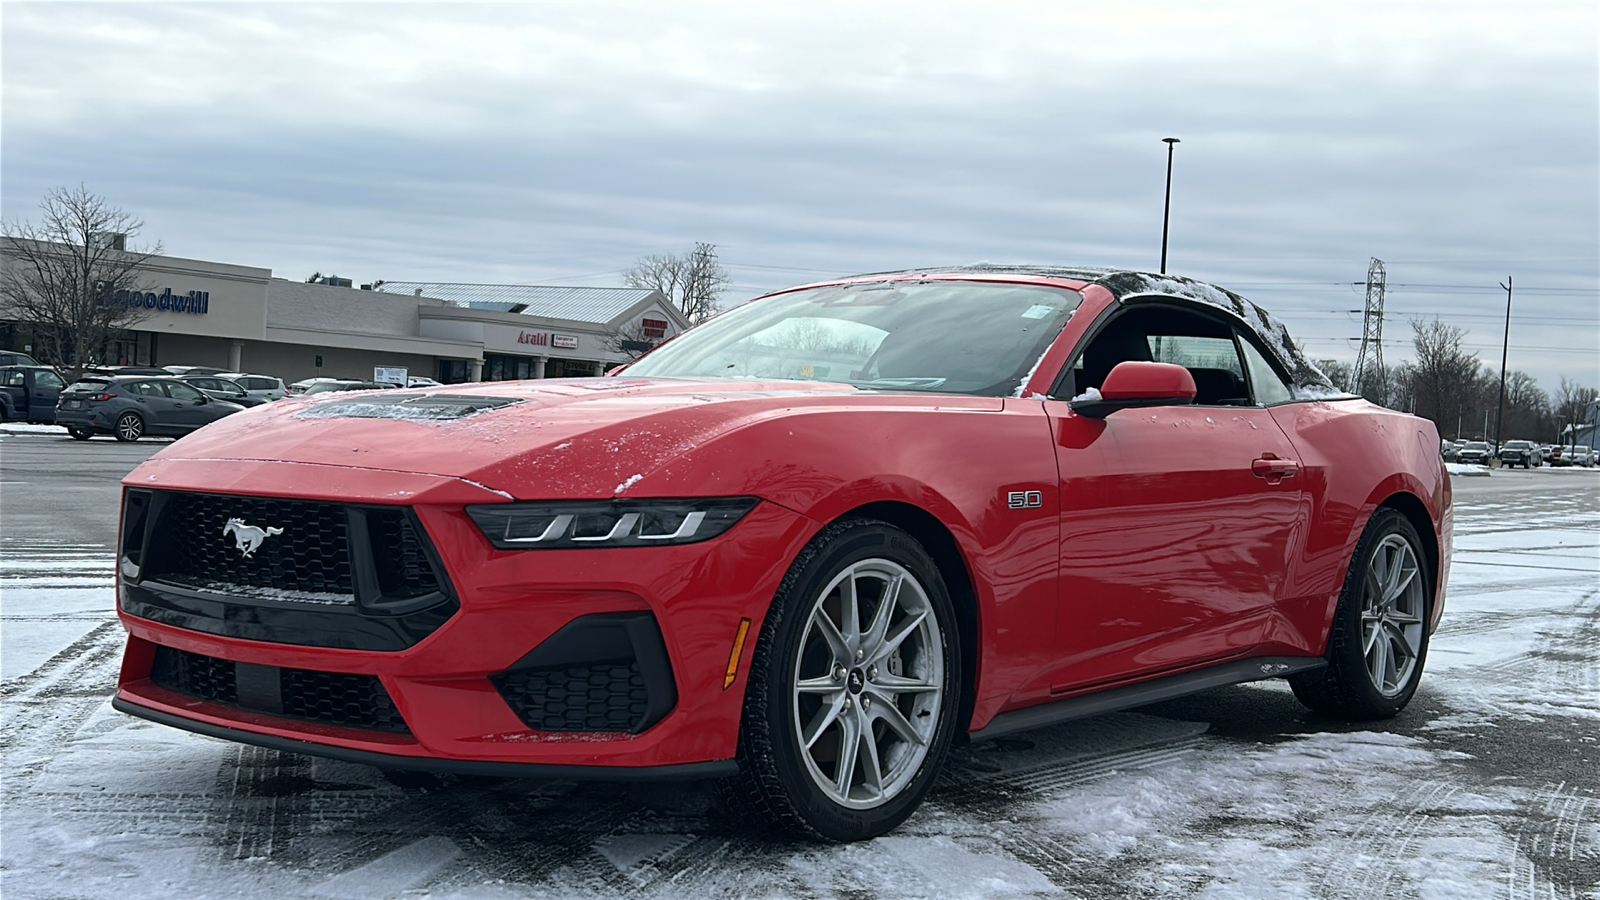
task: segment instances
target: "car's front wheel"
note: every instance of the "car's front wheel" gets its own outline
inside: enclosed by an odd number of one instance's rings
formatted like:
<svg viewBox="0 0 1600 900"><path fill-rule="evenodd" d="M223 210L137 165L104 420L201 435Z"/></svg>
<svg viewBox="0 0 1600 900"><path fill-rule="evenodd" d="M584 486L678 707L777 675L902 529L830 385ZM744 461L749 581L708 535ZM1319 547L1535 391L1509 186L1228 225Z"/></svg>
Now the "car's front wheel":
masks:
<svg viewBox="0 0 1600 900"><path fill-rule="evenodd" d="M144 421L137 413L123 413L115 422L114 435L118 441L129 442L136 441L143 435L145 428Z"/></svg>
<svg viewBox="0 0 1600 900"><path fill-rule="evenodd" d="M838 522L823 530L794 563L777 593L754 652L740 736L737 798L757 820L773 823L801 836L843 841L872 838L893 829L911 815L933 782L953 736L960 680L959 638L947 589L934 562L916 539L885 522L859 519Z"/></svg>
<svg viewBox="0 0 1600 900"><path fill-rule="evenodd" d="M1395 509L1381 508L1373 515L1359 541L1335 611L1325 669L1289 678L1296 697L1310 709L1355 720L1391 718L1408 704L1420 681L1428 643L1427 625L1432 594L1432 575L1425 563L1420 536L1409 520Z"/></svg>

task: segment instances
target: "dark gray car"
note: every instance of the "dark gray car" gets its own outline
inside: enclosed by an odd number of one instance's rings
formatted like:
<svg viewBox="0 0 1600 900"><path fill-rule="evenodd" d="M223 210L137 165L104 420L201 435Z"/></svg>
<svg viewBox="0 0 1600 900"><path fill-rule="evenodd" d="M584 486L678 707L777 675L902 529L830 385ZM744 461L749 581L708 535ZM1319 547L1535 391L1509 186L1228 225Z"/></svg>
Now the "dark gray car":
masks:
<svg viewBox="0 0 1600 900"><path fill-rule="evenodd" d="M241 405L211 398L197 388L171 376L130 376L112 377L84 376L60 394L56 411L56 423L66 427L74 439L86 440L96 434L112 434L118 441L134 441L144 436L182 436L222 417L245 409Z"/></svg>

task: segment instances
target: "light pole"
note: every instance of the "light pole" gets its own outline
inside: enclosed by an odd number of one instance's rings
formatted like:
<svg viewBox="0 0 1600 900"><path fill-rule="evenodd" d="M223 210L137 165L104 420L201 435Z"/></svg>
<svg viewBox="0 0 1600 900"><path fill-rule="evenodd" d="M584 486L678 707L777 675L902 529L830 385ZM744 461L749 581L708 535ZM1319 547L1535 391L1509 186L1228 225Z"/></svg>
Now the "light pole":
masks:
<svg viewBox="0 0 1600 900"><path fill-rule="evenodd" d="M1165 274L1167 258L1168 242L1168 231L1170 216L1170 202L1174 145L1181 141L1173 136L1161 139L1168 144L1169 151L1166 180L1160 265L1159 274Z"/></svg>

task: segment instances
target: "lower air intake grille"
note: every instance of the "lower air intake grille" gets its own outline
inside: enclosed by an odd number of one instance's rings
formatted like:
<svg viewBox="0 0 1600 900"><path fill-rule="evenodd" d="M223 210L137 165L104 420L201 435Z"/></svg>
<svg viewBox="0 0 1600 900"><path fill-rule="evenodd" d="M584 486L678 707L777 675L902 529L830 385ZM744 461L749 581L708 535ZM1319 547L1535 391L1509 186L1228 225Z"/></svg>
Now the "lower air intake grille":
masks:
<svg viewBox="0 0 1600 900"><path fill-rule="evenodd" d="M158 645L151 674L152 682L170 691L265 714L314 721L340 726L397 733L410 733L406 724L376 676L248 665ZM243 666L256 675L249 690L241 691L239 670Z"/></svg>
<svg viewBox="0 0 1600 900"><path fill-rule="evenodd" d="M505 701L529 728L544 731L633 731L644 721L650 698L637 661L621 664L578 665L561 668L502 672L492 679Z"/></svg>

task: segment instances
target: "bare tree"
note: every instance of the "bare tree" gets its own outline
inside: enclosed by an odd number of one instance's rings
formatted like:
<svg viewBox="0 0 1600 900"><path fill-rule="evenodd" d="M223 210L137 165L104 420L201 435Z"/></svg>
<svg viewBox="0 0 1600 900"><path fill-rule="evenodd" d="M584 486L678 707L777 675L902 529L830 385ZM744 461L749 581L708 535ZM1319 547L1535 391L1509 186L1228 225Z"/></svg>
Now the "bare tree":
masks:
<svg viewBox="0 0 1600 900"><path fill-rule="evenodd" d="M1433 420L1440 433L1455 438L1475 422L1480 382L1480 364L1476 356L1463 350L1464 329L1446 324L1436 318L1429 322L1412 320L1416 360L1411 369L1412 380L1411 391L1415 414Z"/></svg>
<svg viewBox="0 0 1600 900"><path fill-rule="evenodd" d="M627 356L630 362L641 357L661 341L661 337L653 336L642 320L608 332L603 338L603 342L607 349Z"/></svg>
<svg viewBox="0 0 1600 900"><path fill-rule="evenodd" d="M1512 438L1541 438L1553 431L1553 419L1549 395L1538 387L1536 380L1525 372L1513 370L1507 374L1506 385L1505 434Z"/></svg>
<svg viewBox="0 0 1600 900"><path fill-rule="evenodd" d="M1352 364L1335 359L1328 358L1313 361L1316 367L1327 376L1333 384L1342 388L1349 385L1353 369Z"/></svg>
<svg viewBox="0 0 1600 900"><path fill-rule="evenodd" d="M685 254L652 255L640 258L634 266L623 273L625 283L632 287L657 290L677 306L691 325L696 325L716 314L718 299L732 280L717 258L715 245L697 241L693 250Z"/></svg>
<svg viewBox="0 0 1600 900"><path fill-rule="evenodd" d="M1565 433L1568 428L1587 423L1585 417L1589 406L1600 397L1600 391L1592 387L1587 387L1563 377L1559 390L1554 399L1555 423L1563 435L1562 440L1570 441Z"/></svg>
<svg viewBox="0 0 1600 900"><path fill-rule="evenodd" d="M140 289L141 267L162 249L159 244L143 250L127 250L127 241L141 231L143 222L80 185L77 189L53 188L40 203L41 222L4 223L0 236L6 259L0 282L0 315L30 327L41 359L55 366L84 368L109 341L148 315L146 307L128 302L131 292Z"/></svg>

